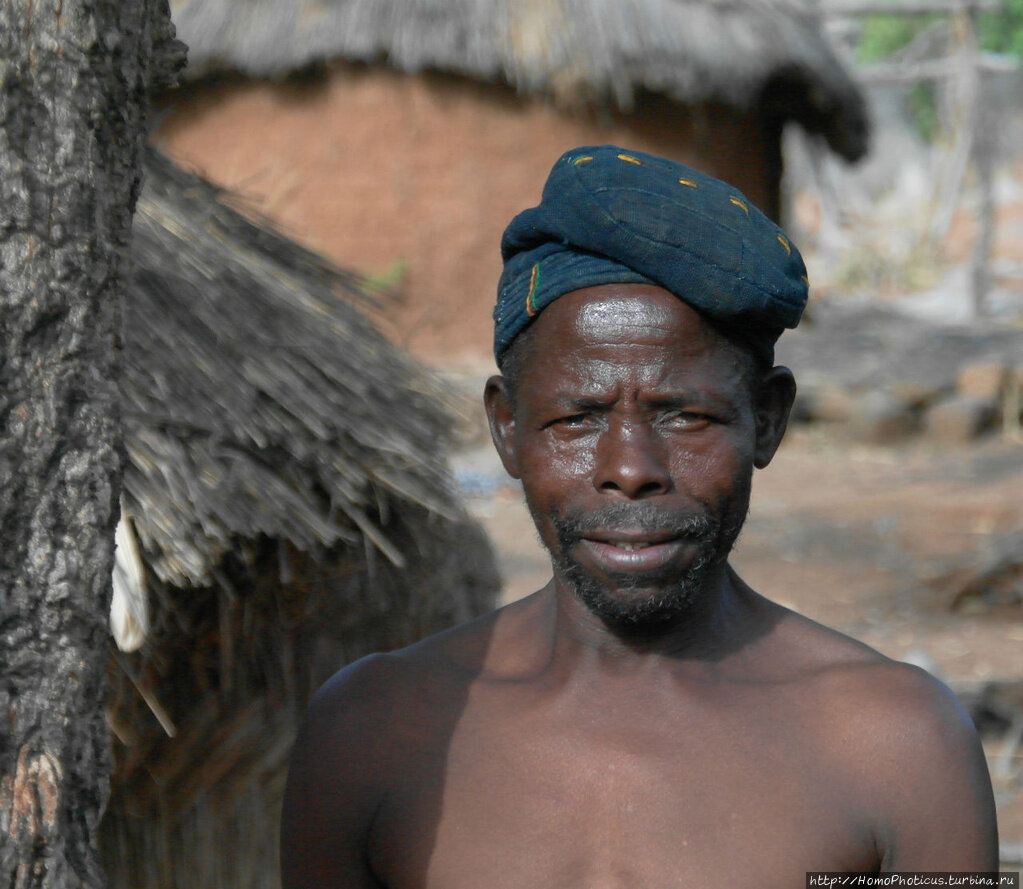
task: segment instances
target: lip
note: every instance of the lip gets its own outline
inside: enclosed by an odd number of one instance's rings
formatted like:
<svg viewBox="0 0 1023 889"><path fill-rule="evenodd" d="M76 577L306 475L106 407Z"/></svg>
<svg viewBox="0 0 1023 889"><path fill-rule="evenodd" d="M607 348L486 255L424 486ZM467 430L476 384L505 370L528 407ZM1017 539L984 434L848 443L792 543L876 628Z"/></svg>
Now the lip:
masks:
<svg viewBox="0 0 1023 889"><path fill-rule="evenodd" d="M673 561L681 558L692 544L691 540L669 534L644 531L615 531L611 532L592 532L579 539L579 543L587 560L603 571L617 573L641 573L661 569ZM628 548L617 545L625 544Z"/></svg>

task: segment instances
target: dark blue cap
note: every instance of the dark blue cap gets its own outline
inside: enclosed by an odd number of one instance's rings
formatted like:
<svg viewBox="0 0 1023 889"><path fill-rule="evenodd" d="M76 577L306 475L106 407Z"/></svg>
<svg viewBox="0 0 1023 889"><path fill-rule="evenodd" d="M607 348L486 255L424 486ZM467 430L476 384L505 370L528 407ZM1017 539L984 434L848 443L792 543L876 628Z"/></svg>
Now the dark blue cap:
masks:
<svg viewBox="0 0 1023 889"><path fill-rule="evenodd" d="M808 282L802 257L784 233L732 186L679 163L651 155L608 145L573 149L558 160L546 181L540 204L517 215L506 228L501 246L504 263L495 311L495 355L499 362L506 348L540 311L560 296L581 288L612 283L648 283L663 287L693 307L729 335L743 342L772 364L774 344L784 328L797 326L808 297Z"/></svg>

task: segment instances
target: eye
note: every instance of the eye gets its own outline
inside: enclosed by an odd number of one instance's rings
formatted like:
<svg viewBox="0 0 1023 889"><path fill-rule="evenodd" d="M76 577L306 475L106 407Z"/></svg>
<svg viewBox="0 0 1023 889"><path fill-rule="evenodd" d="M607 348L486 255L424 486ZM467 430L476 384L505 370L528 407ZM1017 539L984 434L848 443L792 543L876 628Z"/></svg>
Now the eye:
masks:
<svg viewBox="0 0 1023 889"><path fill-rule="evenodd" d="M598 420L590 413L581 412L575 414L559 417L546 424L544 428L552 428L565 431L586 431L596 426Z"/></svg>
<svg viewBox="0 0 1023 889"><path fill-rule="evenodd" d="M713 419L706 414L682 409L666 410L659 414L656 421L659 426L688 429L700 428L710 423Z"/></svg>

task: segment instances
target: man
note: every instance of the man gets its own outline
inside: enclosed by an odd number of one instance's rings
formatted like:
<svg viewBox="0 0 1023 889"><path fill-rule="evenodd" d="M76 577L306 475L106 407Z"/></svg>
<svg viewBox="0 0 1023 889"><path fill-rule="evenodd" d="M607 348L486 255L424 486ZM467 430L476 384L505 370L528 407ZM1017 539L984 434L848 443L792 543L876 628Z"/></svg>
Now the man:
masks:
<svg viewBox="0 0 1023 889"><path fill-rule="evenodd" d="M338 673L315 698L296 746L282 820L282 870L285 889L413 889L609 889L803 886L806 871L995 870L997 845L991 789L978 739L952 695L935 680L762 598L737 576L726 560L747 512L752 470L768 465L783 435L796 386L789 370L773 366L773 345L784 326L796 326L808 293L802 260L782 232L726 184L664 159L608 146L570 151L555 165L538 206L515 217L502 242L505 265L496 313L496 353L503 375L488 380L485 399L495 445L509 474L520 479L541 539L552 554L553 579L535 595L399 652L367 658Z"/></svg>

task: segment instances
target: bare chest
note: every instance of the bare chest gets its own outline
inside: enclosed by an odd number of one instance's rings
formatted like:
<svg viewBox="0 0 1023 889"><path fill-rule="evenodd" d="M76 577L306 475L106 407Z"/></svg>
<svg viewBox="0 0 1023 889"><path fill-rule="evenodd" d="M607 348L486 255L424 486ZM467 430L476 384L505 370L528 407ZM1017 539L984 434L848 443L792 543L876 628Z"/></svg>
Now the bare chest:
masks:
<svg viewBox="0 0 1023 889"><path fill-rule="evenodd" d="M840 780L780 723L761 720L759 727L728 717L687 722L670 713L659 718L623 711L565 720L544 707L504 711L501 719L485 707L467 710L445 739L436 739L430 756L413 758L407 775L398 777L377 822L373 847L373 867L391 889L442 889L558 886L567 889L637 889L641 887L756 885L763 887L803 885L806 870L849 870L872 867L870 839Z"/></svg>

